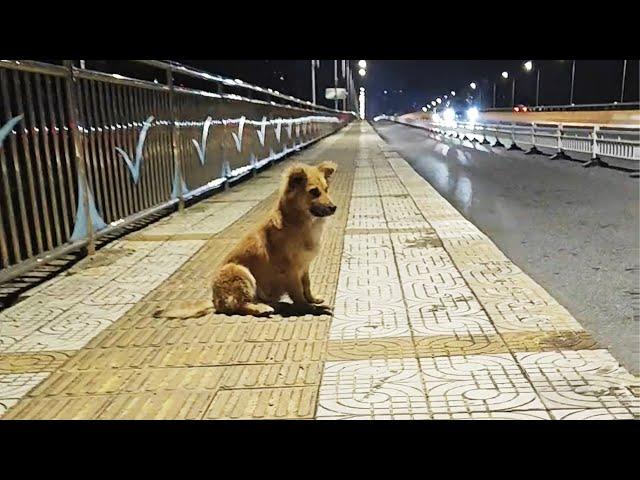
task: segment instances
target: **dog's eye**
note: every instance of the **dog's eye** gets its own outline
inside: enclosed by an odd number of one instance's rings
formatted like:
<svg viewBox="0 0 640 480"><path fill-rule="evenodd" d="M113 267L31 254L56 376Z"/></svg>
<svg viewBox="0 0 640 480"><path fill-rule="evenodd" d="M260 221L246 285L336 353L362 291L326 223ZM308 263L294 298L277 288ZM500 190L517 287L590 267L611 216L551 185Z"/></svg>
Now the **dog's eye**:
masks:
<svg viewBox="0 0 640 480"><path fill-rule="evenodd" d="M317 188L313 188L308 192L310 193L312 197L316 198L320 196L320 190Z"/></svg>

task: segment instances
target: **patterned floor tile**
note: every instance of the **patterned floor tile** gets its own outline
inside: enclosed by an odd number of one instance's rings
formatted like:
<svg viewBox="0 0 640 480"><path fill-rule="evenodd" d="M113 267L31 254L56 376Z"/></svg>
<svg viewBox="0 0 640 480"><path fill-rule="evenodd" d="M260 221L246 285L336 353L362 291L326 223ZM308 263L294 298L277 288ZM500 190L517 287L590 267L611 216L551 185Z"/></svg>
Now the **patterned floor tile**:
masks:
<svg viewBox="0 0 640 480"><path fill-rule="evenodd" d="M557 410L550 410L553 419L562 420L635 420L640 419L640 414L631 414L627 408L617 408L613 407L608 409L602 408L577 409Z"/></svg>
<svg viewBox="0 0 640 480"><path fill-rule="evenodd" d="M34 387L50 375L46 371L39 373L4 374L0 374L0 417L2 417L8 409L18 403L21 398Z"/></svg>
<svg viewBox="0 0 640 480"><path fill-rule="evenodd" d="M517 363L510 354L497 354L493 355L479 355L423 358L419 359L426 388L430 411L437 413L447 413L484 412L530 410L541 410L545 409L529 380L524 376Z"/></svg>
<svg viewBox="0 0 640 480"><path fill-rule="evenodd" d="M531 353L514 353L547 408L551 410L578 409L602 409L608 411L615 409L623 409L632 415L640 415L640 398L636 393L640 387L640 379L630 374L605 350L589 350Z"/></svg>
<svg viewBox="0 0 640 480"><path fill-rule="evenodd" d="M392 359L388 360L373 360L338 362L326 362L323 381L320 389L317 418L328 417L332 418L356 415L376 418L382 416L394 418L399 415L411 417L428 414L427 402L417 361L413 359Z"/></svg>

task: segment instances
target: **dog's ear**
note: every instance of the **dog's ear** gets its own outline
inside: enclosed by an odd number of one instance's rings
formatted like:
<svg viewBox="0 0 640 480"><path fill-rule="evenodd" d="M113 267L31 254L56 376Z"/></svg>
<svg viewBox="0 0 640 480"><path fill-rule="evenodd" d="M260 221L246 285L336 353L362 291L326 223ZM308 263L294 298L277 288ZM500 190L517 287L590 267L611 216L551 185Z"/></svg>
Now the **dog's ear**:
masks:
<svg viewBox="0 0 640 480"><path fill-rule="evenodd" d="M290 168L287 174L287 184L289 189L293 189L299 187L305 187L307 180L307 174L302 166L295 166Z"/></svg>
<svg viewBox="0 0 640 480"><path fill-rule="evenodd" d="M336 171L337 167L336 163L329 161L325 161L318 165L318 170L326 177L324 178L328 180L333 174Z"/></svg>

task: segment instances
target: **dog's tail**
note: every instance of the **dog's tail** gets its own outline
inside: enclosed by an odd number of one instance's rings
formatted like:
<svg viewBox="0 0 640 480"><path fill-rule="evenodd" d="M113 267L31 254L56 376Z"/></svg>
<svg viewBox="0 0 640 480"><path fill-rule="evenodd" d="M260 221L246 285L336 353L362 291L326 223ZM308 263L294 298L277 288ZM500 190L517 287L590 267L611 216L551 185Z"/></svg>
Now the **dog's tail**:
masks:
<svg viewBox="0 0 640 480"><path fill-rule="evenodd" d="M215 310L211 301L202 300L202 301L195 302L187 306L172 306L166 309L160 309L154 312L153 316L156 318L184 319L201 317Z"/></svg>

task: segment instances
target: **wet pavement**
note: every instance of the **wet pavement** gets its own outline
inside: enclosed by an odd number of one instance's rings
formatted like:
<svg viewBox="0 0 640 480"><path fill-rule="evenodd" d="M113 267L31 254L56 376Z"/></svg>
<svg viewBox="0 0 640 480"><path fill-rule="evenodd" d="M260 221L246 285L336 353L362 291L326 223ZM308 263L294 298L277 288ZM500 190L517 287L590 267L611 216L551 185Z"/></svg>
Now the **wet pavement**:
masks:
<svg viewBox="0 0 640 480"><path fill-rule="evenodd" d="M384 121L373 123L379 134L403 155L407 161L468 219L489 236L510 259L546 289L631 371L637 373L640 368L640 272L639 268L640 242L640 197L639 180L625 171L598 168L584 169L579 162L550 160L546 157L525 155L521 152L508 151L451 139L440 142L428 137L423 130ZM624 167L639 168L632 162L627 162Z"/></svg>

